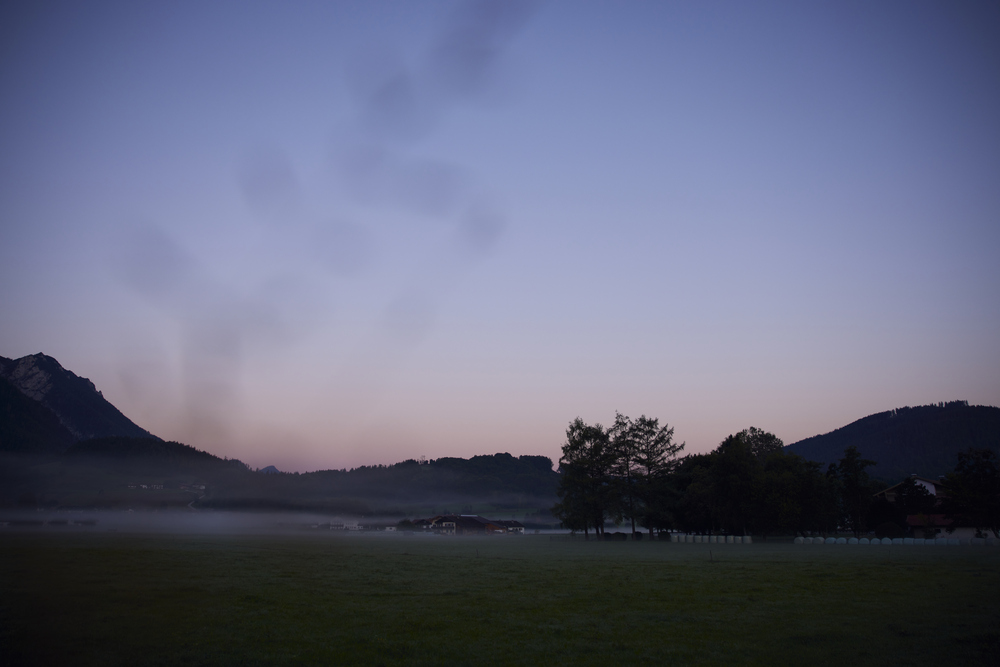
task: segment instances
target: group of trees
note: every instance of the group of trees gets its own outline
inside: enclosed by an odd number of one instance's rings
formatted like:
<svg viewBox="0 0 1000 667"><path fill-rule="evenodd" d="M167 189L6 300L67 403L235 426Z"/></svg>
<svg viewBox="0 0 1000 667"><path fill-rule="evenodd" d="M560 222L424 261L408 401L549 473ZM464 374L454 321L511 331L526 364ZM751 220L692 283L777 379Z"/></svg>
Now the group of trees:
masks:
<svg viewBox="0 0 1000 667"><path fill-rule="evenodd" d="M911 480L897 488L896 501L891 507L874 496L887 485L867 474L875 462L863 458L855 446L846 447L843 458L822 471L822 465L786 451L779 437L754 427L728 437L712 452L678 457L685 445L673 443L673 429L645 416L634 421L618 413L613 426L589 425L578 418L569 425L560 463L559 503L552 510L567 528L602 534L606 523L629 522L633 535L637 524L650 532L673 528L689 532L764 535L850 531L858 537L886 521L904 522L907 514L945 513L997 533L1000 521L1000 469L991 450L971 450L959 456L959 464L947 480L948 496L943 503Z"/></svg>
<svg viewBox="0 0 1000 667"><path fill-rule="evenodd" d="M675 469L678 455L686 445L673 442L673 428L660 425L658 420L642 416L634 421L618 412L613 426L606 428L600 424L588 425L578 418L570 424L560 463L559 501L552 512L566 526L574 530L583 530L587 536L592 528L597 535L603 534L606 521L629 521L633 534L637 523L653 531L658 525L658 516L663 510L663 501L669 493L666 483Z"/></svg>
<svg viewBox="0 0 1000 667"><path fill-rule="evenodd" d="M947 496L943 503L943 508L949 516L961 517L968 524L976 528L977 532L991 532L996 537L1000 538L1000 463L996 454L991 449L971 449L958 454L958 464L953 472L946 477Z"/></svg>

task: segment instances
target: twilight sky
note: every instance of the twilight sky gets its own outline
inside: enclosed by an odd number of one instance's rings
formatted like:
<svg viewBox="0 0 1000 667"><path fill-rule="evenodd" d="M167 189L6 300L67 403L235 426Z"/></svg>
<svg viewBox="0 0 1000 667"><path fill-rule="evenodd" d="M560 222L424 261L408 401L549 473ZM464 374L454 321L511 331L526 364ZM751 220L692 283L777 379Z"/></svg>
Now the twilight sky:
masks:
<svg viewBox="0 0 1000 667"><path fill-rule="evenodd" d="M0 10L0 356L15 357L42 351L94 382L127 416L158 435L260 466L305 470L504 451L557 457L569 420L612 422L616 411L660 417L693 452L709 451L728 434L756 425L792 442L893 407L958 399L1000 405L1000 7L995 3L475 2L129 2L6 2Z"/></svg>

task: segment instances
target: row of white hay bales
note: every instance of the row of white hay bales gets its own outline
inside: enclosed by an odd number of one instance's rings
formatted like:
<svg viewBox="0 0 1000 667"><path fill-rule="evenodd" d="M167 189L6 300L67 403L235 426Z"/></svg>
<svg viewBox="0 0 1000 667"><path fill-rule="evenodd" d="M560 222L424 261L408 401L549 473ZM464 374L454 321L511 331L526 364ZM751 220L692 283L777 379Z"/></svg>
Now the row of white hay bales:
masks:
<svg viewBox="0 0 1000 667"><path fill-rule="evenodd" d="M686 543L737 544L751 544L752 540L751 536L718 535L685 534L671 533L671 542Z"/></svg>
<svg viewBox="0 0 1000 667"><path fill-rule="evenodd" d="M826 544L871 545L944 545L958 546L962 545L985 546L1000 546L1000 541L996 538L971 538L967 539L942 537L934 538L867 538L801 537L795 537L794 544Z"/></svg>

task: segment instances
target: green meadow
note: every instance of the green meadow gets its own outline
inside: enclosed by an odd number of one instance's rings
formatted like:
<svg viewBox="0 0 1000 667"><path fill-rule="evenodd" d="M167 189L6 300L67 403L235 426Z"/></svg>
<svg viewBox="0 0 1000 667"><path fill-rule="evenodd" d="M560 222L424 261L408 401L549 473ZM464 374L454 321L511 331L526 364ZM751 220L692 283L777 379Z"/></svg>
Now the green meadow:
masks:
<svg viewBox="0 0 1000 667"><path fill-rule="evenodd" d="M776 544L730 545L567 541L538 536L479 538L321 533L228 536L3 530L0 542L0 663L12 665L267 665L330 664L387 665L830 664L997 664L1000 652L1000 547L873 547Z"/></svg>

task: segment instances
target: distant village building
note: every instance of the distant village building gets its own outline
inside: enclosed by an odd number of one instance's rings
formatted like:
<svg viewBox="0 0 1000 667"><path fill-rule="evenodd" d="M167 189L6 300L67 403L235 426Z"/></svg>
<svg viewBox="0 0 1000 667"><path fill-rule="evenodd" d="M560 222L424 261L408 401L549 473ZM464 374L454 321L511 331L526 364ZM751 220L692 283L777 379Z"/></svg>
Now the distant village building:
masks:
<svg viewBox="0 0 1000 667"><path fill-rule="evenodd" d="M516 521L493 520L477 515L440 515L427 519L417 519L412 523L416 528L433 532L444 535L482 535L505 534L524 534L524 526Z"/></svg>
<svg viewBox="0 0 1000 667"><path fill-rule="evenodd" d="M363 530L363 527L356 521L331 521L329 525L329 530L337 530L356 531Z"/></svg>
<svg viewBox="0 0 1000 667"><path fill-rule="evenodd" d="M520 534L524 534L524 526L519 522L515 520L502 520L498 523L500 523L506 527L508 533Z"/></svg>
<svg viewBox="0 0 1000 667"><path fill-rule="evenodd" d="M913 474L910 478L917 484L924 487L929 493L937 498L945 496L943 483L939 480L934 480ZM890 503L894 503L896 499L896 493L898 489L905 481L897 484L875 494L874 498L883 497Z"/></svg>
<svg viewBox="0 0 1000 667"><path fill-rule="evenodd" d="M932 538L950 529L948 537L965 538L975 537L975 529L968 527L953 527L954 521L950 519L943 513L935 512L927 514L913 514L906 516L907 531L915 537ZM910 479L918 485L924 487L935 499L935 504L939 505L947 493L942 479L935 480L913 474ZM875 498L884 498L887 502L895 504L899 487L910 480L906 480L875 494Z"/></svg>

